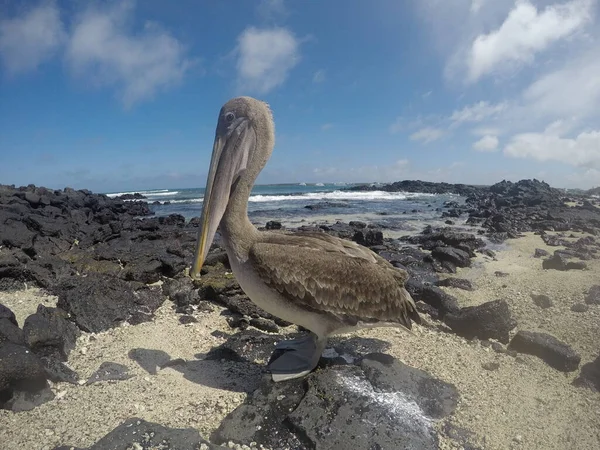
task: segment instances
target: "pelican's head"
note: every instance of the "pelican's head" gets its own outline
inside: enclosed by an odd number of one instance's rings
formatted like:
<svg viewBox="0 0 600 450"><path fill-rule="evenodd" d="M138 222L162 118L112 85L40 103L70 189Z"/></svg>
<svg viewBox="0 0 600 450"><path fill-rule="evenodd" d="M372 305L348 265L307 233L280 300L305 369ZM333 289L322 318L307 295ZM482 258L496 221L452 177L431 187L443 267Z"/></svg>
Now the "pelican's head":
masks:
<svg viewBox="0 0 600 450"><path fill-rule="evenodd" d="M200 228L194 260L190 273L191 278L196 278L199 274L219 224L226 210L232 189L242 176L246 176L246 181L253 182L270 157L274 143L274 127L271 112L267 104L250 97L239 97L230 100L221 108L218 119L214 144L204 197Z"/></svg>

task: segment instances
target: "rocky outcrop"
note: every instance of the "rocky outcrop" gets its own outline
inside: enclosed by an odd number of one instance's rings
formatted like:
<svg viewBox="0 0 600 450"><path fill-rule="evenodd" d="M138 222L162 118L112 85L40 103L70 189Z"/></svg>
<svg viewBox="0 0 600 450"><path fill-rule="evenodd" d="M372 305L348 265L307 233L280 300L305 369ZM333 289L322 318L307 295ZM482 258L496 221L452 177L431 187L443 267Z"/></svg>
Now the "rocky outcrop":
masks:
<svg viewBox="0 0 600 450"><path fill-rule="evenodd" d="M332 365L309 375L306 380L296 380L286 383L276 384L266 381L250 396L246 402L227 416L213 435L211 440L219 445L231 442L259 442L269 448L374 448L387 449L395 448L430 449L438 447L438 438L434 426L435 421L450 415L457 406L458 394L454 386L434 378L422 371L410 367L385 354L374 353L366 355L354 364Z"/></svg>
<svg viewBox="0 0 600 450"><path fill-rule="evenodd" d="M346 190L355 191L375 191L398 192L424 193L437 194L457 194L463 196L469 196L486 188L471 185L459 184L440 183L417 180L405 180L389 184L379 185L359 185L346 188Z"/></svg>

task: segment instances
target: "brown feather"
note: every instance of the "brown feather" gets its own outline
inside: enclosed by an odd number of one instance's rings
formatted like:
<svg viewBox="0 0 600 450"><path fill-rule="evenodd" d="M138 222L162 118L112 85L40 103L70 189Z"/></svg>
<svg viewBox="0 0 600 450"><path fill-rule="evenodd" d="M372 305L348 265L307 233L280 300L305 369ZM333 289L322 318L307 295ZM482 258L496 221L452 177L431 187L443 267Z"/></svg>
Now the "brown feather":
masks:
<svg viewBox="0 0 600 450"><path fill-rule="evenodd" d="M393 266L387 261L368 249L355 243L330 236L324 233L311 233L303 232L294 234L274 233L261 233L261 240L251 246L249 255L254 267L261 279L297 305L309 310L315 310L329 313L345 325L355 325L359 323L396 322L410 329L412 320L421 323L413 300L404 288L404 284L408 277L406 272Z"/></svg>

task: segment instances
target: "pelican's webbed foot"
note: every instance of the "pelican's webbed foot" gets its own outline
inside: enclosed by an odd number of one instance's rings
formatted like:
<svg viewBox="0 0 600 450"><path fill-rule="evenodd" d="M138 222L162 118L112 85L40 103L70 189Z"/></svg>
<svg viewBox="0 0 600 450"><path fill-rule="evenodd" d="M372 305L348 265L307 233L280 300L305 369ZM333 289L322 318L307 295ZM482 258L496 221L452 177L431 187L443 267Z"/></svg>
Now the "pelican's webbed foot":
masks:
<svg viewBox="0 0 600 450"><path fill-rule="evenodd" d="M271 374L273 381L277 382L302 377L311 372L317 365L325 345L325 339L318 340L315 334L311 333L304 337L297 339L282 341L276 344L275 350L272 355L267 366Z"/></svg>

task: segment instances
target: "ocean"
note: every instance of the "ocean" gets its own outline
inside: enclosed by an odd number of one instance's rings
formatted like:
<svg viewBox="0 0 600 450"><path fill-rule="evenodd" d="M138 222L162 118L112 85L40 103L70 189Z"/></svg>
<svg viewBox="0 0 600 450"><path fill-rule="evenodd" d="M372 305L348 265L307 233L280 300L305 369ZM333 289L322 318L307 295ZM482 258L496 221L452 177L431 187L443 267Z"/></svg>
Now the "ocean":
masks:
<svg viewBox="0 0 600 450"><path fill-rule="evenodd" d="M446 201L456 201L460 204L465 200L457 195L375 191L350 191L344 190L352 184L327 183L309 184L255 185L249 198L248 213L251 220L256 226L264 226L268 220L276 220L288 227L315 224L331 224L337 221L347 222L354 220L377 224L387 230L386 235L401 234L421 231L425 225L441 226L444 221L439 210ZM200 215L205 188L195 189L157 189L141 191L107 193L110 198L125 194L139 193L144 196L157 217L172 214L182 214L187 220Z"/></svg>

